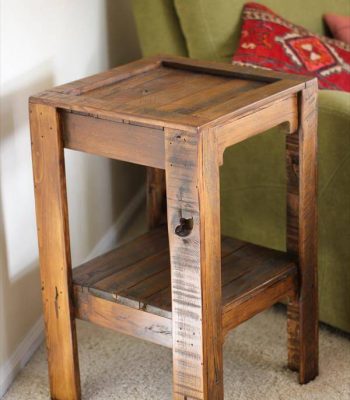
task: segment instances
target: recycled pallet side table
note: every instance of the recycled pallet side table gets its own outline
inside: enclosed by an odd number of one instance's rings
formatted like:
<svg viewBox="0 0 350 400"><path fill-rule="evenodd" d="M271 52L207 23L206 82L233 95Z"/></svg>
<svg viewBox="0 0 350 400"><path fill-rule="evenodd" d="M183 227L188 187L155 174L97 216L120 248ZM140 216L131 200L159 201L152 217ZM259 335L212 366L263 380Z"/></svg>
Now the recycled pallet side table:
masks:
<svg viewBox="0 0 350 400"><path fill-rule="evenodd" d="M75 327L75 317L172 348L173 354L173 398L177 400L223 400L223 359L222 348L225 335L236 326L284 298L288 298L288 366L299 373L299 383L307 383L318 374L318 338L316 210L317 81L313 79L177 57L158 56L134 62L91 77L52 89L30 98L30 117L42 288L47 342L51 396L58 400L80 400L80 384ZM148 194L149 232L129 243L71 270L64 157L65 148L148 166ZM219 168L226 148L277 125L285 125L287 178L287 252L279 252L226 237L220 238L220 209ZM162 224L162 211L167 206L167 226Z"/></svg>

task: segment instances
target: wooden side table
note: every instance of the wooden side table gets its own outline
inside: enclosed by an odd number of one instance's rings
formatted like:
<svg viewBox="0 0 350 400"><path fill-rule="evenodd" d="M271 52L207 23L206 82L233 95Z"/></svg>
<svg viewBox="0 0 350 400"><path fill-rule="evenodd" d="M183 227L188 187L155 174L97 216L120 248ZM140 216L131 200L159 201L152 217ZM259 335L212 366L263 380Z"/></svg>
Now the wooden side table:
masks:
<svg viewBox="0 0 350 400"><path fill-rule="evenodd" d="M231 329L284 298L288 298L288 364L291 369L299 371L299 383L307 383L318 374L318 338L316 214L316 161L317 81L313 79L227 65L166 56L145 59L84 79L55 88L30 98L30 117L42 288L46 328L51 396L57 400L75 400L81 398L75 324L75 317L172 348L173 354L173 398L177 400L223 400L223 339ZM148 199L150 231L133 241L72 270L70 253L64 158L64 148L72 149L149 166ZM280 252L225 237L220 240L220 209L219 168L226 148L280 124L286 127L287 193L287 252ZM161 224L164 205L167 209L167 226Z"/></svg>

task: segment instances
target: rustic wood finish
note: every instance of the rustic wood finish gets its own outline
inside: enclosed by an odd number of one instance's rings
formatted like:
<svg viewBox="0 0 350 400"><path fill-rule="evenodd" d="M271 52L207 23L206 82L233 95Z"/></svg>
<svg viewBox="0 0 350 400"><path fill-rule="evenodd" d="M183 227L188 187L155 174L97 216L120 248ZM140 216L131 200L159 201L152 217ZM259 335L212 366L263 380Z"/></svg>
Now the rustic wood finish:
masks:
<svg viewBox="0 0 350 400"><path fill-rule="evenodd" d="M162 57L151 57L147 68L147 59L100 74L100 82L96 75L39 94L31 101L55 106L64 110L85 114L92 117L120 122L130 122L153 127L178 129L194 133L206 125L214 126L228 119L270 103L283 97L297 93L305 87L305 78L273 73L247 68L243 69L232 65L196 61L183 58ZM161 85L154 77L155 69L159 70ZM187 96L191 96L192 104L196 104L195 108L188 107ZM208 102L208 90L214 91L214 95L209 94L210 101ZM227 95L228 85L233 90ZM241 81L247 79L246 83Z"/></svg>
<svg viewBox="0 0 350 400"><path fill-rule="evenodd" d="M41 284L46 333L51 395L53 399L66 400L76 400L80 398L80 384L78 360L74 315L72 303L71 270L71 264L68 225L67 200L65 181L65 174L63 154L63 146L58 115L55 109L48 106L31 104L30 111L32 153L38 234L41 274Z"/></svg>
<svg viewBox="0 0 350 400"><path fill-rule="evenodd" d="M171 348L172 346L172 338L171 321L167 318L152 314L111 301L107 301L94 295L87 291L82 291L80 287L75 287L74 294L76 309L76 317L93 323L103 327L112 329L118 332L142 339Z"/></svg>
<svg viewBox="0 0 350 400"><path fill-rule="evenodd" d="M166 198L165 171L161 169L152 168L148 167L147 170L147 210L148 226L150 230L166 222Z"/></svg>
<svg viewBox="0 0 350 400"><path fill-rule="evenodd" d="M168 227L171 259L173 342L173 383L174 399L183 400L190 398L207 400L211 399L215 400L223 398L223 376L221 303L220 216L219 178L219 165L216 159L217 154L213 142L215 138L213 132L204 132L200 135L173 130L166 130L166 174L168 217ZM193 223L193 228L188 236L182 238L174 233L180 222L180 218L191 219Z"/></svg>
<svg viewBox="0 0 350 400"><path fill-rule="evenodd" d="M217 127L216 126L219 156L222 165L224 150L228 147L238 143L261 132L282 124L287 124L287 133L294 133L298 126L298 110L297 97L296 95L292 95L274 102L266 108L266 106L258 107L228 121ZM256 122L257 120L261 122L258 125ZM234 136L232 133L233 129L235 132Z"/></svg>
<svg viewBox="0 0 350 400"><path fill-rule="evenodd" d="M30 99L33 160L41 271L48 351L51 397L57 400L79 400L80 393L74 316L111 329L172 348L173 360L174 400L223 400L223 342L226 334L241 323L283 299L288 299L288 366L299 373L299 382L306 383L318 374L317 266L316 161L317 82L310 78L177 57L157 56L142 60L38 94ZM128 243L74 269L72 282L71 273L63 147L147 166L147 199L149 232ZM219 169L225 149L277 125L284 127L287 134L287 252L280 252L220 236L220 206Z"/></svg>
<svg viewBox="0 0 350 400"><path fill-rule="evenodd" d="M164 168L164 136L161 130L148 127L105 120L92 119L86 116L65 112L61 113L62 129L65 147L73 150L77 150L101 156L159 168ZM147 136L147 142L140 146L140 142ZM89 140L86 140L87 131L89 134Z"/></svg>
<svg viewBox="0 0 350 400"><path fill-rule="evenodd" d="M288 196L287 203L288 207L287 226L287 248L290 253L295 255L299 262L300 276L299 296L295 301L290 303L288 309L289 365L292 370L299 370L299 383L306 383L318 376L318 302L317 269L317 140L317 80L308 81L304 90L299 94L300 100L300 116L299 129L295 134L288 137L287 145Z"/></svg>
<svg viewBox="0 0 350 400"><path fill-rule="evenodd" d="M132 308L163 317L172 320L171 287L170 260L168 239L166 227L151 231L120 247L104 255L91 260L77 268L73 272L73 280L76 296L86 297L88 293L118 304L127 305ZM224 236L221 241L221 259L222 313L224 336L228 331L269 306L286 297L295 298L296 292L297 267L290 257L285 253L250 244ZM84 309L86 301L76 303L76 315L88 315ZM113 327L112 320L109 327Z"/></svg>

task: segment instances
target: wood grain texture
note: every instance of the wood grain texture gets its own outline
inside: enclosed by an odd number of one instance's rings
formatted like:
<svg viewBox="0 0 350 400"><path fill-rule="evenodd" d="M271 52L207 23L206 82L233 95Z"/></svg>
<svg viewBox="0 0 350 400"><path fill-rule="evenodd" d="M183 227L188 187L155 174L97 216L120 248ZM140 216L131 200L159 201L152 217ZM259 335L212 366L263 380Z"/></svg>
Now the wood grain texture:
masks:
<svg viewBox="0 0 350 400"><path fill-rule="evenodd" d="M218 144L219 158L223 164L223 154L226 148L249 138L257 134L282 124L286 125L286 131L289 133L294 133L298 126L298 110L297 95L289 95L286 97L254 109L220 125L215 128Z"/></svg>
<svg viewBox="0 0 350 400"><path fill-rule="evenodd" d="M161 128L178 129L195 133L199 127L206 128L225 122L223 121L275 100L280 99L282 95L295 94L305 86L305 77L280 74L268 71L246 69L230 65L172 57L160 57L142 60L90 77L43 92L31 98L31 102L42 103L76 113L82 113L90 117L124 123L141 124Z"/></svg>
<svg viewBox="0 0 350 400"><path fill-rule="evenodd" d="M130 265L126 268L121 269L113 273L107 277L94 284L94 288L100 291L115 294L116 298L119 298L120 294L140 282L145 280L150 276L157 274L166 269L169 268L169 255L167 249L165 249L157 254L139 261L139 262Z"/></svg>
<svg viewBox="0 0 350 400"><path fill-rule="evenodd" d="M100 120L86 116L67 112L63 112L61 117L64 142L64 146L69 149L83 151L88 153L110 158L158 168L164 168L164 134L162 130L143 126L137 126L129 124L105 120ZM142 141L143 145L139 146Z"/></svg>
<svg viewBox="0 0 350 400"><path fill-rule="evenodd" d="M71 265L68 224L67 202L63 147L58 116L55 108L31 104L30 109L30 116L34 180L41 277L41 282L44 312L48 358L51 398L61 400L80 400L80 384L75 324L72 302Z"/></svg>
<svg viewBox="0 0 350 400"><path fill-rule="evenodd" d="M83 95L78 96L70 94L64 94L53 91L46 91L30 98L31 103L43 104L71 112L85 115L90 117L117 122L131 123L136 125L155 126L162 128L165 126L176 129L185 129L195 132L198 126L203 124L205 120L199 117L187 116L182 114L170 113L164 114L155 110L153 115L145 113L131 114L133 113L118 110L112 103Z"/></svg>
<svg viewBox="0 0 350 400"><path fill-rule="evenodd" d="M257 109L262 108L275 102L299 92L304 87L304 83L295 84L295 82L290 80L282 80L270 84L247 91L239 96L238 97L234 97L222 103L216 105L205 111L205 116L200 112L195 113L195 117L206 119L208 122L200 127L202 128L208 128L220 125L222 125L231 119L235 118L247 113L252 112Z"/></svg>
<svg viewBox="0 0 350 400"><path fill-rule="evenodd" d="M146 73L153 70L161 65L161 59L157 56L152 56L147 58L142 59L119 66L104 72L100 73L62 85L54 88L54 91L64 94L79 95L101 88L112 85L131 78L131 77Z"/></svg>
<svg viewBox="0 0 350 400"><path fill-rule="evenodd" d="M168 239L164 232L164 228L156 229L138 237L138 238L119 247L97 257L75 268L73 272L75 284L88 288L92 287L95 283L120 270L136 263L148 257L161 252L168 246Z"/></svg>
<svg viewBox="0 0 350 400"><path fill-rule="evenodd" d="M194 114L198 112L205 114L205 110L210 109L213 105L221 103L238 96L243 93L265 85L258 81L254 81L237 79L226 79L228 78L217 81L212 85L203 86L200 91L194 91L186 96L182 96L177 100L175 100L161 106L159 110L170 112L175 112L188 115L189 114Z"/></svg>
<svg viewBox="0 0 350 400"><path fill-rule="evenodd" d="M257 80L268 83L275 82L282 79L292 79L296 82L304 82L311 78L300 75L294 75L252 67L243 67L227 63L221 63L213 61L189 59L190 58L168 55L158 55L163 65L192 71L199 71L203 73L216 74L233 77L241 79L253 80Z"/></svg>
<svg viewBox="0 0 350 400"><path fill-rule="evenodd" d="M176 82L184 75L184 71L175 71L158 65L157 68L138 74L136 74L126 79L121 79L118 83L99 87L86 93L87 97L96 98L105 101L109 101L113 103L113 107L131 102L137 99L141 102L148 97L153 95L163 88L165 81L169 84Z"/></svg>
<svg viewBox="0 0 350 400"><path fill-rule="evenodd" d="M168 347L172 347L171 319L152 314L111 301L107 301L101 298L95 296L87 291L82 291L80 287L75 287L74 293L75 297L75 303L76 317L93 323L100 326L114 330L118 332Z"/></svg>
<svg viewBox="0 0 350 400"><path fill-rule="evenodd" d="M168 68L168 75L162 79L156 80L145 89L143 84L140 91L135 94L134 98L125 103L118 105L119 110L135 114L139 113L141 114L158 116L159 115L172 115L176 116L184 115L184 120L187 119L184 113L180 111L179 113L175 110L167 106L195 93L199 93L220 85L229 81L238 81L217 75L204 75L199 73L193 72L192 73L175 69Z"/></svg>
<svg viewBox="0 0 350 400"><path fill-rule="evenodd" d="M293 272L291 269L288 274L280 279L276 278L272 283L262 285L260 291L256 290L253 296L246 294L238 298L233 302L226 306L223 315L223 336L227 335L230 331L259 313L271 307L275 304L283 300L295 299L295 290L296 284L295 280L296 270L294 267Z"/></svg>
<svg viewBox="0 0 350 400"><path fill-rule="evenodd" d="M165 175L165 171L160 169L152 168L147 168L147 216L148 228L151 230L155 228L163 223L166 223L166 192Z"/></svg>
<svg viewBox="0 0 350 400"><path fill-rule="evenodd" d="M73 270L73 280L75 288L82 292L87 291L104 299L171 319L172 315L169 247L166 226L147 233L120 247L94 259ZM289 296L291 291L296 291L297 266L286 253L247 243L227 237L222 237L221 244L222 315L225 333L237 325L237 321L242 321L251 317L256 313L275 303L281 298Z"/></svg>
<svg viewBox="0 0 350 400"><path fill-rule="evenodd" d="M223 400L223 375L222 346L225 333L283 298L288 298L289 367L299 371L299 382L305 383L314 378L318 371L317 285L316 144L316 104L317 82L309 78L176 57L156 56L46 91L30 98L33 161L41 270L52 398L59 400L80 399L79 374L74 320L63 147L148 166L147 197L150 232L77 268L74 272L75 313L77 317L128 334L171 347L173 351L174 400ZM287 171L288 178L287 209L287 254L227 238L220 239L220 212L219 167L226 148L280 124L287 124ZM167 234L161 225L167 221Z"/></svg>
<svg viewBox="0 0 350 400"><path fill-rule="evenodd" d="M305 89L300 93L300 111L299 128L296 134L287 137L287 159L288 193L287 208L288 212L287 221L287 248L290 253L295 255L299 263L300 277L300 287L298 300L290 303L288 310L289 358L289 367L293 370L299 370L299 383L307 383L318 375L318 299L317 276L317 89L317 79L307 82Z"/></svg>
<svg viewBox="0 0 350 400"><path fill-rule="evenodd" d="M173 395L176 400L198 399L205 400L218 400L223 398L223 376L222 357L221 288L219 178L219 170L213 132L201 135L166 129L166 174L168 217L168 227L170 247L172 290L173 352ZM193 219L193 229L187 237L181 237L175 234L175 230L181 218Z"/></svg>

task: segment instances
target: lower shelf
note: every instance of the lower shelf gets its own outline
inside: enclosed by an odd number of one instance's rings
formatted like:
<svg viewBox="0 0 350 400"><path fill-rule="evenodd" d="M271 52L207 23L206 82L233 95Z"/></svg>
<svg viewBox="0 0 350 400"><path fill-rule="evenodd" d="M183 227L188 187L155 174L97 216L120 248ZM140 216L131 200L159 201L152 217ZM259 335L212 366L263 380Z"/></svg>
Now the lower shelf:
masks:
<svg viewBox="0 0 350 400"><path fill-rule="evenodd" d="M123 307L115 311L133 313L133 310L142 311L142 315L137 314L138 318L154 316L155 320L150 326L157 326L158 322L167 325L167 330L172 328L165 320L171 320L171 297L169 252L167 232L166 228L160 228L147 233L124 245L92 260L74 269L73 273L76 313L79 318L92 320L91 315L97 307L104 305L105 312L111 317L112 310L106 311L106 307L113 308L113 303ZM295 295L297 268L295 264L285 253L250 244L227 237L222 237L222 283L223 327L224 333L285 297ZM94 322L107 327L107 321L96 321L96 316ZM102 313L97 311L102 319Z"/></svg>

